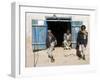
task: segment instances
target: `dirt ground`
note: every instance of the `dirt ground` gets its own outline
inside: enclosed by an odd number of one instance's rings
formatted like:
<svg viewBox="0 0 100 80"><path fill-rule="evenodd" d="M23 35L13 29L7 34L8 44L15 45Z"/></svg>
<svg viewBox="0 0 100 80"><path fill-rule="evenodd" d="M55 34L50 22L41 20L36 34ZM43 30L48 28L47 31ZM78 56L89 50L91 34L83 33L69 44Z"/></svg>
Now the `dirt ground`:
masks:
<svg viewBox="0 0 100 80"><path fill-rule="evenodd" d="M56 47L54 51L53 50L54 59L55 57L55 62L51 63L49 58L48 57L47 50L43 50L33 53L34 59L34 63L32 64L36 63L35 64L36 67L45 66L55 66L70 65L78 65L89 64L89 53L87 49L86 48L85 54L86 52L86 60L82 60L81 58L80 61L76 55L76 50L74 49L69 50L65 50L61 47Z"/></svg>

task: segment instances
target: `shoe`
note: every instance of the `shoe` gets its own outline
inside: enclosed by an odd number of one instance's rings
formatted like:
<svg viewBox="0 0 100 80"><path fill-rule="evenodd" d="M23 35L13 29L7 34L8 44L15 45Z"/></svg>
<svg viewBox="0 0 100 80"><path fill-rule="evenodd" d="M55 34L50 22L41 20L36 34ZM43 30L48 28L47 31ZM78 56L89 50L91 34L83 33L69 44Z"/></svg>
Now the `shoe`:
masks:
<svg viewBox="0 0 100 80"><path fill-rule="evenodd" d="M55 50L55 48L52 49Z"/></svg>
<svg viewBox="0 0 100 80"><path fill-rule="evenodd" d="M65 50L66 50L65 46L64 49Z"/></svg>
<svg viewBox="0 0 100 80"><path fill-rule="evenodd" d="M49 56L48 54L48 58L51 58L50 54Z"/></svg>
<svg viewBox="0 0 100 80"><path fill-rule="evenodd" d="M54 56L51 57L51 62L54 62L56 60L52 57Z"/></svg>
<svg viewBox="0 0 100 80"><path fill-rule="evenodd" d="M51 57L51 62L54 62L55 60L56 59L52 59Z"/></svg>
<svg viewBox="0 0 100 80"><path fill-rule="evenodd" d="M69 50L71 50L71 47L69 47Z"/></svg>
<svg viewBox="0 0 100 80"><path fill-rule="evenodd" d="M68 50L68 48L65 49Z"/></svg>
<svg viewBox="0 0 100 80"><path fill-rule="evenodd" d="M85 58L85 55L83 55L83 60L87 60Z"/></svg>

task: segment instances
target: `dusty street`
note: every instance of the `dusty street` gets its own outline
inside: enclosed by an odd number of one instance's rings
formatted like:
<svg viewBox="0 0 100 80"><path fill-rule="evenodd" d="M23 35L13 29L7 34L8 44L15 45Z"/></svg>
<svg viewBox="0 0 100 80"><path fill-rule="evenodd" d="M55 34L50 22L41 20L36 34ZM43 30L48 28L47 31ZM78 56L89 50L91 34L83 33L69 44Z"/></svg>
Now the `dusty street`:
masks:
<svg viewBox="0 0 100 80"><path fill-rule="evenodd" d="M81 58L80 61L76 55L76 50L74 49L69 50L65 50L61 47L56 47L54 51L53 50L54 59L55 57L55 62L51 63L49 58L48 57L47 50L43 50L36 52L35 53L35 57L33 53L33 55L35 59L34 58L36 67L43 66L53 66L68 65L80 65L81 63L81 65L85 64L89 64L89 54L87 48L86 50L85 54L86 52L86 60L82 60Z"/></svg>

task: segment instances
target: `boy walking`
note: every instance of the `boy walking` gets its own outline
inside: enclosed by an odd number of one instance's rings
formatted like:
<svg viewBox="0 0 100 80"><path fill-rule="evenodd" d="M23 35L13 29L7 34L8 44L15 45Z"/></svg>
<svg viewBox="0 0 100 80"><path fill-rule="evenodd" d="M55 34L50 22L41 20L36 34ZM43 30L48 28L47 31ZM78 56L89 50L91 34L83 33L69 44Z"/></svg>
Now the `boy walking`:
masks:
<svg viewBox="0 0 100 80"><path fill-rule="evenodd" d="M47 45L48 49L47 54L48 52L48 56L51 60L51 62L54 62L55 60L53 56L52 50L53 51L55 46L57 43L55 36L52 34L51 30L48 30Z"/></svg>

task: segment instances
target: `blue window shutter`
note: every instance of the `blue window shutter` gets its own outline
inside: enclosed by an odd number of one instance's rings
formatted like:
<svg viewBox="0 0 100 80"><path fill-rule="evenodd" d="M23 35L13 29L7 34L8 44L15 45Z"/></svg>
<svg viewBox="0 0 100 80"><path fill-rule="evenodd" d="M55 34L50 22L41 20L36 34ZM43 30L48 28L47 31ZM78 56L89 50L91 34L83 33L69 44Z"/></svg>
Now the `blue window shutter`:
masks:
<svg viewBox="0 0 100 80"><path fill-rule="evenodd" d="M46 21L42 20L41 19L42 23L43 24L40 23L39 25L38 22L40 20L32 20L32 46L33 50L37 50L46 49L46 42L47 28Z"/></svg>
<svg viewBox="0 0 100 80"><path fill-rule="evenodd" d="M72 32L71 30L72 34L72 48L76 48L77 35L79 31L81 26L83 23L82 21L72 21L71 23L72 29L71 27Z"/></svg>

